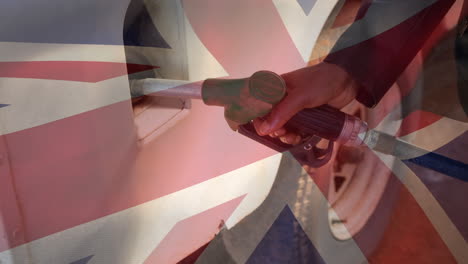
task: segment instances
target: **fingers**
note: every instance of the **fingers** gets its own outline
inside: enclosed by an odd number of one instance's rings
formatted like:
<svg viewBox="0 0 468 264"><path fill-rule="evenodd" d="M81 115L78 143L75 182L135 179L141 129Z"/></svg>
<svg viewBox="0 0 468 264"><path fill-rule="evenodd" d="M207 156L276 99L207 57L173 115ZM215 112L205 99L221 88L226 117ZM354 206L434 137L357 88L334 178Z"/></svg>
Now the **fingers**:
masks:
<svg viewBox="0 0 468 264"><path fill-rule="evenodd" d="M275 131L267 135L273 138L278 138L284 143L294 145L299 144L301 141L301 137L298 135L294 133L288 132L283 126ZM259 128L264 121L264 120L263 120L259 118L253 120L253 124L257 132L258 134L259 132Z"/></svg>
<svg viewBox="0 0 468 264"><path fill-rule="evenodd" d="M253 120L254 129L255 128L258 134L263 136L266 134L261 133L260 130L261 125L265 122L265 120L261 118L257 118ZM281 137L287 134L287 132L285 128L281 127L280 128L271 133L268 133L269 136L273 138Z"/></svg>
<svg viewBox="0 0 468 264"><path fill-rule="evenodd" d="M269 136L274 138L278 137L282 137L282 136L286 135L287 132L285 128L282 127L277 130L269 134Z"/></svg>
<svg viewBox="0 0 468 264"><path fill-rule="evenodd" d="M260 124L258 124L258 128L257 130L260 135L267 135L275 132L279 129L292 117L298 112L304 108L304 103L303 96L294 94L290 94L285 97L282 101L275 106L267 117L267 119Z"/></svg>
<svg viewBox="0 0 468 264"><path fill-rule="evenodd" d="M284 143L294 145L299 144L301 141L301 137L298 135L294 133L288 133L283 136L279 137L280 140Z"/></svg>
<svg viewBox="0 0 468 264"><path fill-rule="evenodd" d="M259 118L253 120L253 124L258 134L262 136L268 135L273 138L278 138L284 143L294 145L300 143L301 139L299 135L287 131L283 126L288 120L298 112L303 109L304 104L301 96L296 96L293 94L289 94L286 98L276 105L270 113L265 119Z"/></svg>
<svg viewBox="0 0 468 264"><path fill-rule="evenodd" d="M260 133L260 128L261 124L265 121L264 120L263 118L257 118L253 120L253 124L256 131L259 135L264 136L264 135Z"/></svg>

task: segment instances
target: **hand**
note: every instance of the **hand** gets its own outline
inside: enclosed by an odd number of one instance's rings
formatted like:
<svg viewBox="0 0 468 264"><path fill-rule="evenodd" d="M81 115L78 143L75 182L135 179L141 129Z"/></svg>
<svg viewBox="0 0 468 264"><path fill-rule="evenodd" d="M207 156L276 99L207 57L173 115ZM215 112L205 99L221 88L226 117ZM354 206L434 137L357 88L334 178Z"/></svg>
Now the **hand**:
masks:
<svg viewBox="0 0 468 264"><path fill-rule="evenodd" d="M289 144L298 144L301 139L299 135L286 131L283 126L288 120L298 112L305 108L311 108L326 104L339 109L345 106L355 98L357 93L358 85L349 75L349 74L338 66L328 63L322 62L316 65L296 70L282 75L287 87L287 94L280 103L274 106L272 110L267 116L253 120L253 123L258 134L262 136L267 135L274 137L279 137L282 142Z"/></svg>

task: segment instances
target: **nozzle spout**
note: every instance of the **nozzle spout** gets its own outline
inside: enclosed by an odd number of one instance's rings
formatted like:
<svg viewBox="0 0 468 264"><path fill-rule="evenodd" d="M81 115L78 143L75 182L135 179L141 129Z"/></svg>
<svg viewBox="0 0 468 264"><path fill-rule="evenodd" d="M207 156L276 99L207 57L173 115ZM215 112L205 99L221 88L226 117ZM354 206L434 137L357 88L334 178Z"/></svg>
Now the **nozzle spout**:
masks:
<svg viewBox="0 0 468 264"><path fill-rule="evenodd" d="M150 96L175 97L182 98L201 99L202 82L194 82L179 80L162 79L150 78L145 79L137 80L130 80L130 88L132 97L136 97L145 95Z"/></svg>

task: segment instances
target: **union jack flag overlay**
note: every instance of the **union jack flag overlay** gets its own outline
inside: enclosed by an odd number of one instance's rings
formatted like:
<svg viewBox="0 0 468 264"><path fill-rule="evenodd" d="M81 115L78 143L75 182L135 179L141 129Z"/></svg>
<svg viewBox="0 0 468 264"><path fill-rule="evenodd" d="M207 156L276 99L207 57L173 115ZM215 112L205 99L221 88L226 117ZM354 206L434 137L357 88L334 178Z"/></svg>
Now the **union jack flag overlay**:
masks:
<svg viewBox="0 0 468 264"><path fill-rule="evenodd" d="M468 263L468 208L465 201L468 183L446 174L467 173L468 141L466 107L468 22L463 1L427 0L416 1L316 0L25 0L3 0L1 4L0 49L0 263L129 263ZM336 146L331 161L323 167L313 170L301 167L289 153L278 153L229 129L223 117L223 108L206 106L200 101L151 97L131 98L129 79L156 78L195 81L218 77L246 77L259 70L270 70L280 74L320 62L331 53L349 50L371 40L411 45L391 32L409 26L414 35L434 8L441 14L419 49L377 105L372 110L354 101L343 110L367 120L371 127L396 136L430 152L440 154L452 160L437 172L426 168L422 157L396 158L373 151ZM394 45L390 43L377 59L390 62ZM360 70L369 66L354 55L352 59ZM368 29L345 39L360 25ZM419 165L410 161L419 158ZM380 71L375 78L386 75Z"/></svg>

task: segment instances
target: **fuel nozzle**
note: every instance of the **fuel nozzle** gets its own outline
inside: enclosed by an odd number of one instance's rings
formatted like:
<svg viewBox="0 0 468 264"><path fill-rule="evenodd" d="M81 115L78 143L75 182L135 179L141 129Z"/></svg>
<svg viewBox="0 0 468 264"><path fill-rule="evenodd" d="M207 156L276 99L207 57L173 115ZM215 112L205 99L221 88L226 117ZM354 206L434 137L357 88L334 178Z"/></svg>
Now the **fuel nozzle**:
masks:
<svg viewBox="0 0 468 264"><path fill-rule="evenodd" d="M231 124L235 123L231 128L235 129L235 124L245 124L254 119L265 115L271 111L272 107L280 101L284 96L286 92L286 86L284 80L278 75L269 71L260 71L255 73L250 78L236 79L208 79L203 82L202 89L202 98L205 104L212 105L221 106L225 108L225 119Z"/></svg>
<svg viewBox="0 0 468 264"><path fill-rule="evenodd" d="M258 71L248 78L236 79L230 79L218 78L208 79L202 82L194 82L174 80L158 79L145 79L132 81L130 82L132 96L151 95L157 96L187 98L200 99L207 105L220 106L225 109L224 114L226 120L232 129L236 130L238 125L245 124L251 120L265 115L271 111L272 107L282 99L286 92L286 88L284 80L278 74L268 71Z"/></svg>
<svg viewBox="0 0 468 264"><path fill-rule="evenodd" d="M296 114L285 124L285 128L302 136L303 142L295 146L283 143L279 139L258 135L251 122L253 119L264 116L272 110L273 106L282 100L286 93L286 85L281 76L269 71L260 71L247 78L237 79L208 79L202 82L195 82L155 79L148 79L132 81L131 90L133 96L147 95L201 99L208 105L220 106L224 108L224 116L230 128L260 143L280 152L291 151L302 163L312 167L318 167L324 164L330 159L334 141L345 145L354 146L362 145L367 133L367 124L356 117L348 115L333 107L326 105L313 108L304 109ZM327 149L320 149L317 144L321 139L328 139L329 143Z"/></svg>

